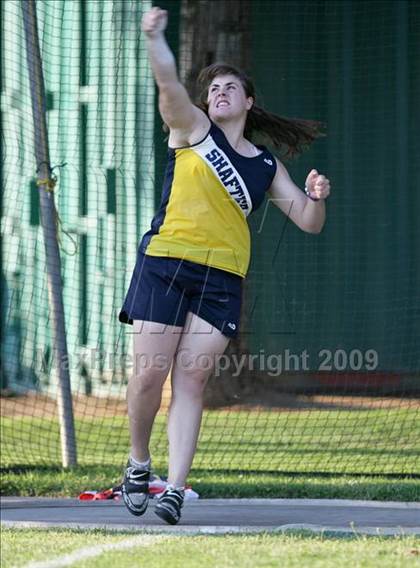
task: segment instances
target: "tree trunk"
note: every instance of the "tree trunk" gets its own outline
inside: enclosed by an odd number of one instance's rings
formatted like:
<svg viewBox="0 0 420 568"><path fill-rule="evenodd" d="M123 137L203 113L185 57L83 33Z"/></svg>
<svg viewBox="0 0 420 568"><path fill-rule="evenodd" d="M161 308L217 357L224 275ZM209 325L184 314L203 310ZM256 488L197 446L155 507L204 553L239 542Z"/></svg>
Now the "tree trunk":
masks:
<svg viewBox="0 0 420 568"><path fill-rule="evenodd" d="M196 80L201 69L215 62L223 62L234 65L245 71L249 70L250 62L250 31L251 5L250 0L182 0L181 12L179 56L179 73L181 81L186 87L192 99L196 100L199 94L196 88ZM231 368L211 378L206 393L205 404L212 407L232 404L239 401L252 383L250 372L244 369L239 377L232 378ZM246 318L247 289L245 279L243 291L243 304L239 336L229 344L226 354L230 360L233 354L240 356L249 352L244 329L248 329Z"/></svg>
<svg viewBox="0 0 420 568"><path fill-rule="evenodd" d="M182 0L181 12L179 62L180 78L194 100L198 94L195 87L195 82L199 73L202 68L215 62L226 62L245 70L249 69L250 59L250 34L249 30L250 12L250 0Z"/></svg>

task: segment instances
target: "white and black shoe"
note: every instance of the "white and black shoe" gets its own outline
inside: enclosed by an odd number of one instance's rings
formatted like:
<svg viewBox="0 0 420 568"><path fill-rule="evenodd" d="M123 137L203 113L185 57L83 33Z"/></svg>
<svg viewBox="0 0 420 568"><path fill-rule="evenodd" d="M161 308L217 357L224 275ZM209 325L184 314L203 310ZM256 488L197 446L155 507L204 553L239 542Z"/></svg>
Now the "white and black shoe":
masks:
<svg viewBox="0 0 420 568"><path fill-rule="evenodd" d="M130 461L129 461L126 468L121 489L124 502L128 510L135 516L140 516L144 514L147 508L149 500L149 491L150 469L139 469L131 465Z"/></svg>
<svg viewBox="0 0 420 568"><path fill-rule="evenodd" d="M174 525L178 523L181 517L181 511L184 501L184 491L181 489L176 489L171 486L168 486L164 493L160 497L155 507L155 513L162 519L168 523Z"/></svg>

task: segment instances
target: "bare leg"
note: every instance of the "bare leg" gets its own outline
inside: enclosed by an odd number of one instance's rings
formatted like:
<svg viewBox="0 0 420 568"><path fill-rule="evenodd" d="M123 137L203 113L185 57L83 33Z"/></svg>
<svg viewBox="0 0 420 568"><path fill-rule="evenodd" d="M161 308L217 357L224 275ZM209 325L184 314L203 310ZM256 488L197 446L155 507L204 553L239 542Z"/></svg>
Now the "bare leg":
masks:
<svg viewBox="0 0 420 568"><path fill-rule="evenodd" d="M214 368L215 357L223 353L230 340L218 330L194 314L189 311L186 323L175 358L171 376L172 382L172 398L169 412L168 425L169 451L169 465L168 482L177 487L184 486L194 457L201 423L203 404L203 392L208 379Z"/></svg>
<svg viewBox="0 0 420 568"><path fill-rule="evenodd" d="M181 337L181 327L167 326L153 322L139 321L134 321L133 352L133 374L129 381L127 391L127 400L131 441L131 456L136 460L142 462L147 461L150 456L149 443L154 420L161 403L163 385L168 375L176 349Z"/></svg>

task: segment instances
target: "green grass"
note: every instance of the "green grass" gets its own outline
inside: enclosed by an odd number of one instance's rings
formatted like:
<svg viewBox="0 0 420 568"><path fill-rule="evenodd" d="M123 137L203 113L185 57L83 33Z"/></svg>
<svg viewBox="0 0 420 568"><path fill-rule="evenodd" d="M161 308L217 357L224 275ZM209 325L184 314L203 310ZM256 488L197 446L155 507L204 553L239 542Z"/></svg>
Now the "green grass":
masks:
<svg viewBox="0 0 420 568"><path fill-rule="evenodd" d="M201 470L193 469L189 477L188 481L202 498L250 498L254 497L267 498L331 498L394 501L420 501L420 485L417 479L345 475L326 476L303 474L295 475L275 473L239 473L214 470ZM120 483L122 468L115 466L81 466L68 470L52 467L39 467L28 469L6 469L2 471L1 489L2 495L76 497L84 490L101 490L109 488Z"/></svg>
<svg viewBox="0 0 420 568"><path fill-rule="evenodd" d="M227 568L240 566L245 568L266 567L299 568L306 566L327 568L332 567L395 568L420 565L420 538L412 536L391 538L381 537L353 536L337 537L297 532L282 534L191 536L134 535L130 533L115 533L102 531L28 530L3 529L2 534L2 568L20 567L29 561L47 561L86 547L91 548L98 545L114 543L133 538L145 538L145 544L124 550L108 551L101 555L71 564L73 568L131 568L140 564L152 568L173 568L198 567L202 568L221 567Z"/></svg>
<svg viewBox="0 0 420 568"><path fill-rule="evenodd" d="M377 409L363 410L312 410L295 412L277 411L205 411L198 450L189 481L202 497L286 497L337 498L420 501L419 483L410 474L419 473L420 465L416 428L417 408ZM93 419L76 419L79 467L66 472L56 467L60 462L59 426L56 421L29 417L3 418L1 432L2 456L2 495L35 495L76 496L83 490L108 488L119 483L128 452L128 426L126 417L118 416ZM166 418L160 414L156 420L152 441L153 464L156 472L164 475L167 463Z"/></svg>
<svg viewBox="0 0 420 568"><path fill-rule="evenodd" d="M305 473L316 471L327 473L405 474L420 473L418 425L418 410L414 408L393 409L305 411L294 412L246 411L235 412L207 411L204 415L198 450L194 464L198 468L214 467L219 469L270 470ZM6 418L1 419L2 465L32 464L60 464L59 428L56 420L26 417ZM109 417L76 419L79 464L83 465L96 464L123 464L126 458L128 445L128 426L126 417ZM152 451L155 466L160 467L166 463L167 448L166 433L166 418L160 414L156 420L152 442Z"/></svg>

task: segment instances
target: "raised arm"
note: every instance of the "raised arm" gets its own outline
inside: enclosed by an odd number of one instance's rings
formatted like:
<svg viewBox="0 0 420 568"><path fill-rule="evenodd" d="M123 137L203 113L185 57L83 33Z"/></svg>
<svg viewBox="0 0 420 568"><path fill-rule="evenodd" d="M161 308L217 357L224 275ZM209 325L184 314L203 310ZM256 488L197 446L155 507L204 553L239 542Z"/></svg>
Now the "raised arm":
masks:
<svg viewBox="0 0 420 568"><path fill-rule="evenodd" d="M306 232L313 233L320 233L325 222L325 205L324 201L330 192L330 181L324 176L318 174L317 170L312 170L309 174L306 181L306 186L312 198L317 199L316 201L307 196L303 191L296 186L290 177L286 169L277 159L277 170L271 188L268 192L274 204L278 207L301 229Z"/></svg>
<svg viewBox="0 0 420 568"><path fill-rule="evenodd" d="M159 92L159 108L162 119L168 126L170 130L169 144L175 146L186 145L196 143L204 137L210 126L210 122L205 113L192 103L184 86L180 83L177 73L175 59L166 41L164 34L167 24L168 15L166 10L154 7L144 15L142 22L142 31L146 34L148 54L153 73Z"/></svg>

